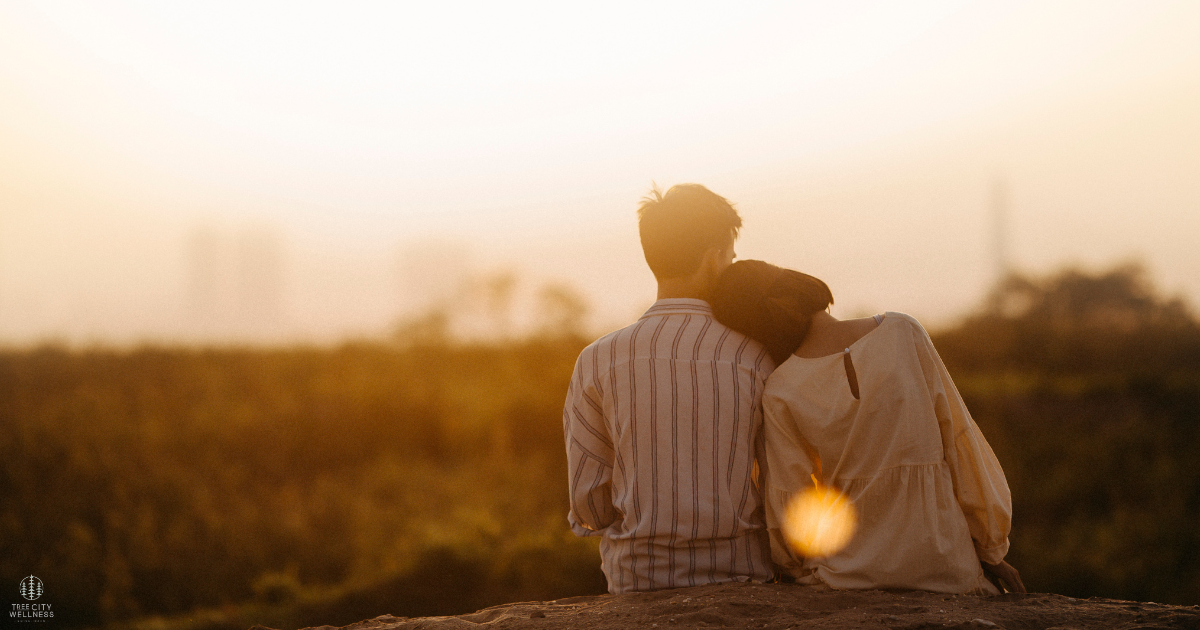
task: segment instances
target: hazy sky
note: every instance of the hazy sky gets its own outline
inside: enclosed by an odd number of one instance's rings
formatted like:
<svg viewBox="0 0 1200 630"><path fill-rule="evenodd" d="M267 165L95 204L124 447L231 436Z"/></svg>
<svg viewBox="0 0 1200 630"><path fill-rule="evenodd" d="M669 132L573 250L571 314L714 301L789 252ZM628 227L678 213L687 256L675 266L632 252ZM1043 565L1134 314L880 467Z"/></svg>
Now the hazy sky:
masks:
<svg viewBox="0 0 1200 630"><path fill-rule="evenodd" d="M598 329L622 324L653 301L653 283L637 244L634 208L651 183L701 182L735 202L746 220L738 255L794 266L827 279L837 299L835 315L898 309L938 326L974 308L993 277L991 190L1000 181L1008 192L1007 242L1013 266L1031 273L1141 259L1162 288L1200 304L1200 2L825 2L736 5L703 3L314 3L0 2L0 343L24 343L51 338L85 342L243 338L325 340L382 333L400 315L452 294L465 278L514 271L522 297L548 281L573 284L590 300Z"/></svg>

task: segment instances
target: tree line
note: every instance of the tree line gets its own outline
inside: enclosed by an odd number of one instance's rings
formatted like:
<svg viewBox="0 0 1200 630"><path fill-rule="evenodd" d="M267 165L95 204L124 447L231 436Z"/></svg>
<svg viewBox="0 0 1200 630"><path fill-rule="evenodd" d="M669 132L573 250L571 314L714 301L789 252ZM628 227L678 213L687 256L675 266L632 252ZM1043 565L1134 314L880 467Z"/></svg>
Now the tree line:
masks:
<svg viewBox="0 0 1200 630"><path fill-rule="evenodd" d="M569 533L560 410L575 358L588 340L569 330L548 329L527 338L467 343L429 334L331 348L67 350L50 347L0 353L0 569L14 580L33 573L43 581L61 627L132 627L154 616L163 627L242 628L258 623L280 628L349 623L386 613L408 616L467 612L498 603L605 592L596 545ZM1013 562L1032 590L1189 604L1200 602L1200 477L1193 455L1200 446L1200 325L1184 303L1158 295L1137 267L1127 266L1093 274L1070 270L1042 278L1014 277L1001 284L977 312L933 339L1008 475L1014 498Z"/></svg>

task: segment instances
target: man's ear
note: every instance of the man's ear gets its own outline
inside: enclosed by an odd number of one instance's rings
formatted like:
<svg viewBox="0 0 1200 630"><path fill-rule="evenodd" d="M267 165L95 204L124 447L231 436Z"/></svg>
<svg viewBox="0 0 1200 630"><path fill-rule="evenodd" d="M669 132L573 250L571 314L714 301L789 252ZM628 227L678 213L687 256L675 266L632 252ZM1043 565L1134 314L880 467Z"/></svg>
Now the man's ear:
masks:
<svg viewBox="0 0 1200 630"><path fill-rule="evenodd" d="M722 248L714 247L706 251L701 263L701 269L703 270L709 285L715 287L721 272L721 259L724 252Z"/></svg>
<svg viewBox="0 0 1200 630"><path fill-rule="evenodd" d="M717 246L707 249L702 259L702 267L713 276L717 275L718 271L719 263L723 250Z"/></svg>

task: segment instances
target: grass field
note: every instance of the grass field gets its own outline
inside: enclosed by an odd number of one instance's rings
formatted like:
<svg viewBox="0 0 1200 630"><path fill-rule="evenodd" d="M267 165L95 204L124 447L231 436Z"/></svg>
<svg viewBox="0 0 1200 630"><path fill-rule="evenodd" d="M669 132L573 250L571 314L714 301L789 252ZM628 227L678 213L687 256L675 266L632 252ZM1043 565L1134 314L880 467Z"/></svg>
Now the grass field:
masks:
<svg viewBox="0 0 1200 630"><path fill-rule="evenodd" d="M498 603L604 592L595 543L574 538L566 528L566 479L560 408L582 338L559 335L493 344L356 344L335 348L90 350L37 349L0 353L0 574L14 583L27 574L42 578L59 627L245 628L257 623L279 628L348 623L386 613L409 616L466 612ZM1171 303L1153 299L1136 307L1134 320L1118 314L1095 324L1087 303L1066 323L1040 321L1036 305L1021 315L975 317L933 336L972 411L1005 468L1015 501L1012 561L1031 590L1188 604L1200 603L1200 377L1200 326ZM1064 275L1039 284L1041 301L1051 303L1070 278Z"/></svg>

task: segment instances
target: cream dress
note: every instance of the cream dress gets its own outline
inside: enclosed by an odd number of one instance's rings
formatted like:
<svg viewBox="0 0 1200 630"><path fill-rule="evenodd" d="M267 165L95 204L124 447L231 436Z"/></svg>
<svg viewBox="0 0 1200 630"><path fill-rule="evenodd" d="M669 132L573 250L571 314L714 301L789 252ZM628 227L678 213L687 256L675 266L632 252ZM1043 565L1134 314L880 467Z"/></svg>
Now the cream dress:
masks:
<svg viewBox="0 0 1200 630"><path fill-rule="evenodd" d="M999 593L984 576L979 562L999 563L1008 551L1012 500L1001 466L968 411L924 328L910 315L887 312L878 326L848 348L859 385L859 399L852 394L842 352L819 358L790 357L768 378L763 397L766 450L766 513L774 564L803 584L822 584L841 589L903 588L952 593ZM790 499L813 485L809 475L816 473L822 485L838 488L850 498L858 514L859 529L844 550L827 557L800 557L785 544L779 525Z"/></svg>

